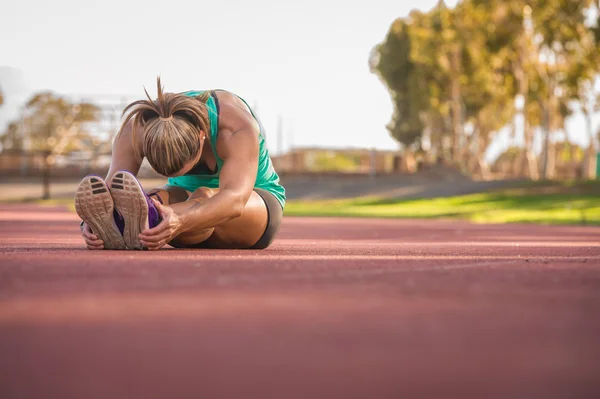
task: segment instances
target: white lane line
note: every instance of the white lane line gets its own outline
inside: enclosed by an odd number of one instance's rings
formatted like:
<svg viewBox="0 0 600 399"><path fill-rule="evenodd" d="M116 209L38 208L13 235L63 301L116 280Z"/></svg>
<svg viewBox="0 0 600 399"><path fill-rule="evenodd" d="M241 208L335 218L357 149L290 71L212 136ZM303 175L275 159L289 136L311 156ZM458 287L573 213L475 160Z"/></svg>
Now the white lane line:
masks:
<svg viewBox="0 0 600 399"><path fill-rule="evenodd" d="M375 276L433 272L440 271L481 268L509 265L519 262L517 259L512 261L464 263L462 264L396 268L398 267L367 267L358 269L354 268L318 269L312 269L308 272L287 271L283 274L274 275L270 274L251 274L253 273L241 274L238 273L227 276L221 275L216 278L217 285L222 286L230 286L241 283L249 283L253 284L267 282L314 282L319 281L332 280L336 283L342 280L353 279L361 279Z"/></svg>
<svg viewBox="0 0 600 399"><path fill-rule="evenodd" d="M0 211L0 221L9 222L30 221L34 221L38 222L43 221L80 221L79 217L74 213L52 212L29 212L25 211L21 212L14 212Z"/></svg>
<svg viewBox="0 0 600 399"><path fill-rule="evenodd" d="M531 255L527 254L507 255L409 255L394 254L382 255L358 254L337 254L333 255L325 254L277 254L255 253L243 253L234 255L217 253L182 252L170 250L171 251L153 252L152 257L157 260L165 257L171 260L204 261L208 260L213 261L267 262L276 261L316 261L321 260L325 261L332 260L361 261L416 261L441 260L500 261L512 260L517 261L565 261L600 260L600 254L578 255ZM70 248L61 248L61 252L55 252L50 248L39 248L35 251L19 249L19 250L9 247L4 248L0 247L0 255L15 257L27 256L28 258L39 257L46 259L58 258L65 259L64 250ZM83 254L93 256L99 255L108 256L119 254L120 259L136 260L144 260L150 252L128 251L104 251L86 252L82 249L77 251L77 255Z"/></svg>
<svg viewBox="0 0 600 399"><path fill-rule="evenodd" d="M564 238L556 237L545 241L514 240L508 241L500 241L496 240L492 241L458 241L444 240L443 242L431 241L404 241L400 238L395 239L351 240L326 240L304 239L278 239L275 241L276 245L299 245L315 247L322 247L335 248L349 246L362 246L367 247L390 246L397 246L402 247L406 246L447 247L509 247L580 247L600 247L600 237L596 240L590 240L564 241Z"/></svg>

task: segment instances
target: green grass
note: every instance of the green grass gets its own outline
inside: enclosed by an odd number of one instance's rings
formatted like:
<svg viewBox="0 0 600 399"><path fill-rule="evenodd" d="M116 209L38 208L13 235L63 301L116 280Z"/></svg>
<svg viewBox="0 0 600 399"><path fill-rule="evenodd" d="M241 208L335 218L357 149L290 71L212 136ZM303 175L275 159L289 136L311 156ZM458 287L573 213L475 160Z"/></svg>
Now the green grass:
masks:
<svg viewBox="0 0 600 399"><path fill-rule="evenodd" d="M38 200L33 200L28 202L33 203L43 206L52 207L60 206L63 206L70 210L71 212L75 212L75 204L73 199L69 198L67 199L63 198L61 199Z"/></svg>
<svg viewBox="0 0 600 399"><path fill-rule="evenodd" d="M60 198L44 200L43 199L25 198L21 199L15 198L0 201L0 203L5 204L18 204L22 203L29 204L34 204L39 205L45 207L65 207L71 211L75 213L75 206L73 198Z"/></svg>
<svg viewBox="0 0 600 399"><path fill-rule="evenodd" d="M466 220L478 223L517 223L562 224L581 224L600 225L600 181L590 182L533 182L521 183L514 188L484 193L443 198L408 200L397 200L372 197L338 200L308 201L288 201L285 211L286 216L329 216L397 218L446 219ZM32 200L26 201L46 206L65 206L74 212L74 201L70 199Z"/></svg>
<svg viewBox="0 0 600 399"><path fill-rule="evenodd" d="M401 218L450 219L466 220L479 223L514 223L567 224L587 224L600 225L600 197L598 183L590 185L543 185L537 184L509 190L443 198L408 200L391 200L374 198L316 201L289 201L284 214L298 216L333 216Z"/></svg>

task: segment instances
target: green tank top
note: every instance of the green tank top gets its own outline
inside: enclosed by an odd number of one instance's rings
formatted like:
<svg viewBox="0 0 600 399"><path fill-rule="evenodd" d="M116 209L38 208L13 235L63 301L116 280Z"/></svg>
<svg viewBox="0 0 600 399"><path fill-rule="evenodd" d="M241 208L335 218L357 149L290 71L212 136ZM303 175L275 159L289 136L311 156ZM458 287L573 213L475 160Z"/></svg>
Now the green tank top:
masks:
<svg viewBox="0 0 600 399"><path fill-rule="evenodd" d="M223 165L223 161L217 153L216 148L218 133L218 126L219 108L217 100L211 94L206 103L210 124L210 143L212 151L215 156L217 164L217 172L213 174L193 174L174 177L168 179L168 185L182 187L188 191L192 192L201 187L215 188L219 188L219 176ZM283 209L286 200L285 189L279 182L279 177L275 171L264 139L264 129L245 100L238 96L248 107L255 118L258 122L260 127L259 141L258 168L254 187L263 189L268 191L276 197ZM193 97L201 95L205 91L188 91L181 94L188 96Z"/></svg>

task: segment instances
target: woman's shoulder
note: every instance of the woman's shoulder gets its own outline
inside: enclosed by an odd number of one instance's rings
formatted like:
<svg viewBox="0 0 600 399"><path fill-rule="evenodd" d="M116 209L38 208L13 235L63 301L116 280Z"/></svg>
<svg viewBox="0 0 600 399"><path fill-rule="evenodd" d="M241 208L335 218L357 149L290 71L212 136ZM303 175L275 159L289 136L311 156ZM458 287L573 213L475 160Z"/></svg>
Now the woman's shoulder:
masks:
<svg viewBox="0 0 600 399"><path fill-rule="evenodd" d="M230 116L235 117L239 117L243 118L252 117L251 111L245 101L243 100L237 95L231 92L224 90L215 90L214 93L219 103L220 114L220 118Z"/></svg>
<svg viewBox="0 0 600 399"><path fill-rule="evenodd" d="M212 90L212 91L219 101L219 103L226 104L230 104L239 100L239 97L235 94L227 90L221 89L217 89L219 90Z"/></svg>
<svg viewBox="0 0 600 399"><path fill-rule="evenodd" d="M219 105L219 119L218 124L219 138L230 135L243 130L247 130L259 132L260 128L249 107L244 101L234 93L223 90L219 90L214 92L217 97Z"/></svg>

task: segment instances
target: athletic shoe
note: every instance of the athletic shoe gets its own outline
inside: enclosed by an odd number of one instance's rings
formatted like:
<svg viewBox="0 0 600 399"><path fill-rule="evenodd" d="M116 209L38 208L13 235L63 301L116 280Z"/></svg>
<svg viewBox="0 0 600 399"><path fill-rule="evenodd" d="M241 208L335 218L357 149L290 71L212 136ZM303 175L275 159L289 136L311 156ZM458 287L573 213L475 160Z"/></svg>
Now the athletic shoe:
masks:
<svg viewBox="0 0 600 399"><path fill-rule="evenodd" d="M117 212L124 218L124 225L123 238L128 249L144 249L140 241L139 234L144 230L155 227L160 221L160 215L154 204L151 200L145 193L141 185L134 175L127 171L119 171L113 175L109 184Z"/></svg>
<svg viewBox="0 0 600 399"><path fill-rule="evenodd" d="M83 178L77 189L75 197L75 207L77 213L83 221L89 225L95 235L96 235L103 241L105 249L125 249L126 247L122 234L122 224L115 212L113 199L107 186L103 179L96 175L90 175Z"/></svg>

